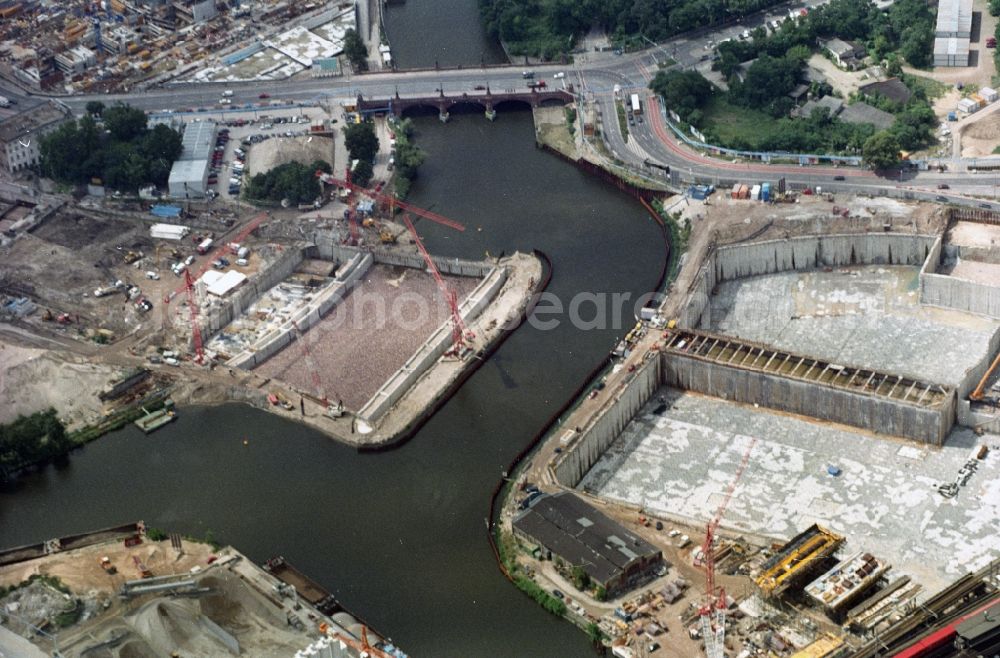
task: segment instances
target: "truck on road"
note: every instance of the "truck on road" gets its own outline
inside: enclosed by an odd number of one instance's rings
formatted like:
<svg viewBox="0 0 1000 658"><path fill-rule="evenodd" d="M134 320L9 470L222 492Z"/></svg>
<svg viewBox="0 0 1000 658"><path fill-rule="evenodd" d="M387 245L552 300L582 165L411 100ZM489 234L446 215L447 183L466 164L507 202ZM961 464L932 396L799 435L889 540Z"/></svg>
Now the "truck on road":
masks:
<svg viewBox="0 0 1000 658"><path fill-rule="evenodd" d="M3 96L0 96L0 108L5 108L10 107L11 103L11 101L7 98Z"/></svg>

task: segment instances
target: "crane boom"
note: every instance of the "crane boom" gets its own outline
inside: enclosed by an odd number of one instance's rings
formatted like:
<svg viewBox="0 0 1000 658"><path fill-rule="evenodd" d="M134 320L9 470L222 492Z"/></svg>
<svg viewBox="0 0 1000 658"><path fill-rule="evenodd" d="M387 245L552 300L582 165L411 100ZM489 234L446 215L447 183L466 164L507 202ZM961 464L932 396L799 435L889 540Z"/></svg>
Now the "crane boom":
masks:
<svg viewBox="0 0 1000 658"><path fill-rule="evenodd" d="M202 339L198 319L198 307L194 291L194 285L190 270L185 270L185 282L184 287L187 293L191 325L192 336L195 352L195 362L201 366L204 361L204 352Z"/></svg>
<svg viewBox="0 0 1000 658"><path fill-rule="evenodd" d="M467 329L458 310L457 294L447 286L434 261L420 239L414 226L408 215L403 214L403 220L422 256L425 261L449 307L451 315L453 348L456 354L460 354L465 344L466 339L471 339L475 337L473 333Z"/></svg>
<svg viewBox="0 0 1000 658"><path fill-rule="evenodd" d="M392 204L406 211L434 222L460 231L466 230L464 225L439 214L396 199L394 195L384 193L357 185L347 180L340 179L318 170L316 174L324 184L342 186L357 192L365 194L381 202Z"/></svg>

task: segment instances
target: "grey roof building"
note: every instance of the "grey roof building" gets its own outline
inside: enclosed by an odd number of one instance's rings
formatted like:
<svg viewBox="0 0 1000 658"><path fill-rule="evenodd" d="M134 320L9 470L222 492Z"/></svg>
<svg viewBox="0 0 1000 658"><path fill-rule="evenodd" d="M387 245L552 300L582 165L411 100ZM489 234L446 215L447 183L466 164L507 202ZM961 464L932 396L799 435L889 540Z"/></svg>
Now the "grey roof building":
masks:
<svg viewBox="0 0 1000 658"><path fill-rule="evenodd" d="M171 169L168 183L169 195L174 198L202 198L206 194L210 160L215 140L217 125L213 122L193 122L186 125L182 138L182 153Z"/></svg>
<svg viewBox="0 0 1000 658"><path fill-rule="evenodd" d="M542 496L528 509L517 515L513 522L514 533L524 542L537 545L552 552L553 558L571 566L581 566L592 580L604 587L609 594L626 590L648 577L662 562L662 554L660 550L588 504L579 497L569 492L562 492L554 495Z"/></svg>
<svg viewBox="0 0 1000 658"><path fill-rule="evenodd" d="M840 112L844 105L842 100L833 96L826 96L818 100L809 101L802 106L798 111L798 116L806 118L811 117L812 113L821 108L827 108L830 117L836 117Z"/></svg>
<svg viewBox="0 0 1000 658"><path fill-rule="evenodd" d="M891 114L869 105L863 102L857 102L846 107L839 116L840 119L848 123L857 124L870 124L880 131L891 127L896 118Z"/></svg>
<svg viewBox="0 0 1000 658"><path fill-rule="evenodd" d="M33 167L38 164L40 159L39 142L42 137L73 117L68 109L60 103L49 101L44 103L24 107L21 112L0 121L0 164L8 171L13 173Z"/></svg>
<svg viewBox="0 0 1000 658"><path fill-rule="evenodd" d="M861 95L868 96L873 96L878 95L900 104L904 104L910 100L912 93L908 87L899 79L894 77L883 81L874 82L860 86L858 90Z"/></svg>

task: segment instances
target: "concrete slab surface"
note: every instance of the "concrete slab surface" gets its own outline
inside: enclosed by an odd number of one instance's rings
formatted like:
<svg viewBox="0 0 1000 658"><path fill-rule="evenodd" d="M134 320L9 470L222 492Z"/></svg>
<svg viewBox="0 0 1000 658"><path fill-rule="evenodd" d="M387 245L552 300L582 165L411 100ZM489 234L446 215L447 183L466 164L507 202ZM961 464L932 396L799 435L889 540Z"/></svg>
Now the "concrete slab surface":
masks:
<svg viewBox="0 0 1000 658"><path fill-rule="evenodd" d="M847 536L843 555L863 549L893 564L893 575L911 574L928 592L937 590L964 573L980 568L1000 553L1000 436L977 437L966 429L952 432L944 448L940 449L858 433L845 428L669 389L658 391L580 483L582 489L608 498L642 506L651 512L703 523L712 518L747 448L756 437L747 468L737 486L722 523L723 527L757 535L787 540L815 521ZM954 481L976 444L991 445L991 452L954 499L946 499L936 490L939 484ZM827 474L828 464L843 469L838 478ZM659 415L653 413L664 401L667 408Z"/></svg>
<svg viewBox="0 0 1000 658"><path fill-rule="evenodd" d="M347 410L357 411L449 316L449 311L432 276L427 271L376 264L366 274L356 287L319 322L303 334L319 374L323 390L330 400L342 399ZM305 364L301 345L294 341L254 370L261 375L281 380L300 390L321 394ZM480 278L445 276L445 280L456 293L460 303L478 285Z"/></svg>
<svg viewBox="0 0 1000 658"><path fill-rule="evenodd" d="M918 267L876 265L851 267L827 271L788 272L724 282L717 287L711 301L711 330L766 344L784 350L828 360L838 364L865 367L934 383L956 385L968 369L987 357L990 338L1000 327L998 322L952 310L919 306Z"/></svg>

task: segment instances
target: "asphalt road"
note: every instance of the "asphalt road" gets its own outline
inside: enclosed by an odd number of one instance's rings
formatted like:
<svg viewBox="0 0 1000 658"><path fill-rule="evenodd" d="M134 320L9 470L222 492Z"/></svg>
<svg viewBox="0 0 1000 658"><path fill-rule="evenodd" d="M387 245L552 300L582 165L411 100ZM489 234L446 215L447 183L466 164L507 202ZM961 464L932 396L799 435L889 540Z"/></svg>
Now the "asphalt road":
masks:
<svg viewBox="0 0 1000 658"><path fill-rule="evenodd" d="M729 161L706 156L680 144L663 121L657 101L646 86L662 61L669 57L677 67L690 67L710 56L713 45L726 38L739 38L739 34L798 8L820 4L813 0L772 9L726 27L689 33L641 52L620 56L586 54L576 66L532 66L536 80L545 80L551 86L571 81L577 90L599 105L603 118L603 133L613 154L630 166L652 177L663 176L662 170L645 166L647 159L676 170L681 183L694 181L724 185L733 182L775 181L782 176L791 188L818 187L835 192L889 194L910 198L1000 209L995 202L998 174L961 171L895 172L887 176L851 167L778 165ZM163 87L126 94L77 96L61 99L78 114L89 100L122 101L151 112L205 108L233 110L248 104L263 104L260 94L268 94L270 103L279 100L302 104L335 103L360 95L385 99L395 94L431 96L442 90L446 95L477 94L476 87L488 86L497 93L510 89L524 90L523 66L389 72L321 79L302 77L272 82L167 84ZM643 123L631 126L627 141L619 130L613 96L615 84L626 94L633 92L645 95ZM25 93L0 80L1 93L22 103L31 103ZM232 106L220 106L221 92L233 89ZM552 75L565 71L566 78L558 81Z"/></svg>

